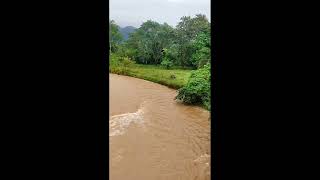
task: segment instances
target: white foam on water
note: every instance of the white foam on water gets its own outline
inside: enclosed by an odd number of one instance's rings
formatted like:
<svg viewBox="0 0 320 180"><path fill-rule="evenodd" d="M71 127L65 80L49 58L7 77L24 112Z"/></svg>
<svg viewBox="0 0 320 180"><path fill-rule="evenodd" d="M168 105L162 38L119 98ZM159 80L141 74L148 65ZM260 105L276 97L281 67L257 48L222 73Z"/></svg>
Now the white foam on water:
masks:
<svg viewBox="0 0 320 180"><path fill-rule="evenodd" d="M204 154L198 157L198 158L193 161L199 163L204 163L209 161L210 159L210 155L206 154ZM209 165L209 163L205 163L208 165Z"/></svg>
<svg viewBox="0 0 320 180"><path fill-rule="evenodd" d="M117 115L111 116L109 122L109 136L115 136L124 134L126 129L130 126L131 123L142 125L144 121L143 117L144 111L145 107L144 109L143 103L137 112L132 113L128 113Z"/></svg>

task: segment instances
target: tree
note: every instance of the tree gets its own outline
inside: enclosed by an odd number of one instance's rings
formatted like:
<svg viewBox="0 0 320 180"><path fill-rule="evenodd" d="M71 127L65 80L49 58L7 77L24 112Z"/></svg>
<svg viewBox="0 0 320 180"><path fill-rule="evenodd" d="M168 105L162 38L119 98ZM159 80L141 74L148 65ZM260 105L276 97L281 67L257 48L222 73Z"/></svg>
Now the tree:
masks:
<svg viewBox="0 0 320 180"><path fill-rule="evenodd" d="M169 49L164 48L162 52L163 52L163 57L161 62L161 66L162 65L164 66L168 69L173 66L173 62L171 57L169 56L171 55L169 51L167 50Z"/></svg>
<svg viewBox="0 0 320 180"><path fill-rule="evenodd" d="M135 56L135 60L140 63L147 64L160 64L162 59L162 54L161 50L164 48L169 46L171 42L173 37L174 29L166 23L162 25L156 22L149 20L141 25L135 32L131 34L128 40L128 48L136 49Z"/></svg>
<svg viewBox="0 0 320 180"><path fill-rule="evenodd" d="M210 62L211 56L211 40L210 35L209 33L201 32L196 38L194 42L193 43L193 48L195 51L196 52L192 55L192 59L191 60L193 65L197 67L197 68L201 68L202 67L209 62Z"/></svg>
<svg viewBox="0 0 320 180"><path fill-rule="evenodd" d="M206 34L210 33L210 24L207 19L205 15L199 14L198 14L193 18L189 17L191 16L186 16L182 17L176 28L176 33L177 41L179 52L179 61L181 66L190 66L197 67L192 61L192 56L195 52L196 50L194 46L194 40L195 42L197 37L200 33L204 33Z"/></svg>
<svg viewBox="0 0 320 180"><path fill-rule="evenodd" d="M125 51L131 59L134 59L137 63L148 64L162 64L168 67L171 65L177 65L185 67L192 67L196 69L201 67L208 62L210 62L210 50L211 46L210 41L210 24L205 15L198 14L194 17L186 16L182 17L175 29L166 23L162 24L149 20L145 22L133 33L129 37L125 46ZM160 50L166 48L166 56L165 58Z"/></svg>
<svg viewBox="0 0 320 180"><path fill-rule="evenodd" d="M109 35L110 51L112 52L116 52L118 48L118 47L121 42L123 38L119 30L119 26L115 23L116 22L112 20L109 22L109 26L110 30L109 28L110 32Z"/></svg>

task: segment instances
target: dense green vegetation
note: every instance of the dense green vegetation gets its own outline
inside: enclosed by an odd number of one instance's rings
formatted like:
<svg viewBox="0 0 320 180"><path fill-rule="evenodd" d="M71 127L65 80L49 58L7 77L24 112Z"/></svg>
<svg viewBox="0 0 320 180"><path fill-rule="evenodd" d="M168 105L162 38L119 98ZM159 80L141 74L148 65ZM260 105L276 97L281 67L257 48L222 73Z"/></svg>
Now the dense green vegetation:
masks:
<svg viewBox="0 0 320 180"><path fill-rule="evenodd" d="M210 81L211 77L210 73L210 67L209 65L205 65L204 67L193 72L192 73L188 82L185 86L178 90L179 92L176 98L177 99L189 104L198 104L202 105L208 109L209 110L211 110L211 102Z"/></svg>
<svg viewBox="0 0 320 180"><path fill-rule="evenodd" d="M122 40L123 40L123 38L120 32L119 33L119 28L120 28L112 19L109 23L109 29L110 27L109 36L109 40L110 52L116 52L118 49Z"/></svg>
<svg viewBox="0 0 320 180"><path fill-rule="evenodd" d="M127 40L129 38L129 34L135 31L136 28L131 26L125 26L127 27L121 28L119 30L120 32L123 37L123 40Z"/></svg>
<svg viewBox="0 0 320 180"><path fill-rule="evenodd" d="M181 88L186 85L188 81L191 74L191 70L185 69L178 69L178 67L177 67L173 69L167 69L161 66L153 65L149 65L137 64L127 58L122 58L118 56L115 54L111 54L109 70L110 72L115 74L126 75L143 79L158 83L164 85L165 85L171 88L177 89Z"/></svg>
<svg viewBox="0 0 320 180"><path fill-rule="evenodd" d="M188 104L199 104L210 110L210 83L211 45L210 24L204 15L199 14L194 17L182 17L181 20L175 28L171 27L167 23L161 24L150 20L143 23L140 27L130 34L127 40L123 42L119 28L113 20L109 22L111 32L110 45L110 72L118 74L133 76L166 85L170 87L178 89L178 94L176 99Z"/></svg>

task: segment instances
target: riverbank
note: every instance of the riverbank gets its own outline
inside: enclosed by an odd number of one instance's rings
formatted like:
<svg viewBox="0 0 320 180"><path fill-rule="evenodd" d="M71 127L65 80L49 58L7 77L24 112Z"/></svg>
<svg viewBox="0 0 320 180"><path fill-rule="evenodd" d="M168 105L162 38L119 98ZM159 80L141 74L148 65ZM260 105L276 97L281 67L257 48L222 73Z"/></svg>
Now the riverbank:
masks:
<svg viewBox="0 0 320 180"><path fill-rule="evenodd" d="M120 75L124 75L138 78L150 81L161 84L174 89L178 89L186 85L189 79L192 70L188 69L183 69L176 67L174 67L170 69L166 69L162 66L157 65L147 65L135 64L134 62L127 59L121 59L115 55L111 55L110 61L109 72L112 73Z"/></svg>

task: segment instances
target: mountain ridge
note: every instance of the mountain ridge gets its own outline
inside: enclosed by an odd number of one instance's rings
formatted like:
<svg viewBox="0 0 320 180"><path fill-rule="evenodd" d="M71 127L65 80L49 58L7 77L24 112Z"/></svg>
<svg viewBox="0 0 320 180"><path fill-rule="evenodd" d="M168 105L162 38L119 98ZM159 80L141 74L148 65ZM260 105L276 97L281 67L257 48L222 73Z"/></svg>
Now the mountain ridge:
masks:
<svg viewBox="0 0 320 180"><path fill-rule="evenodd" d="M124 27L119 27L119 30L122 35L124 40L127 40L129 38L129 34L135 31L137 28L132 26L126 26Z"/></svg>

